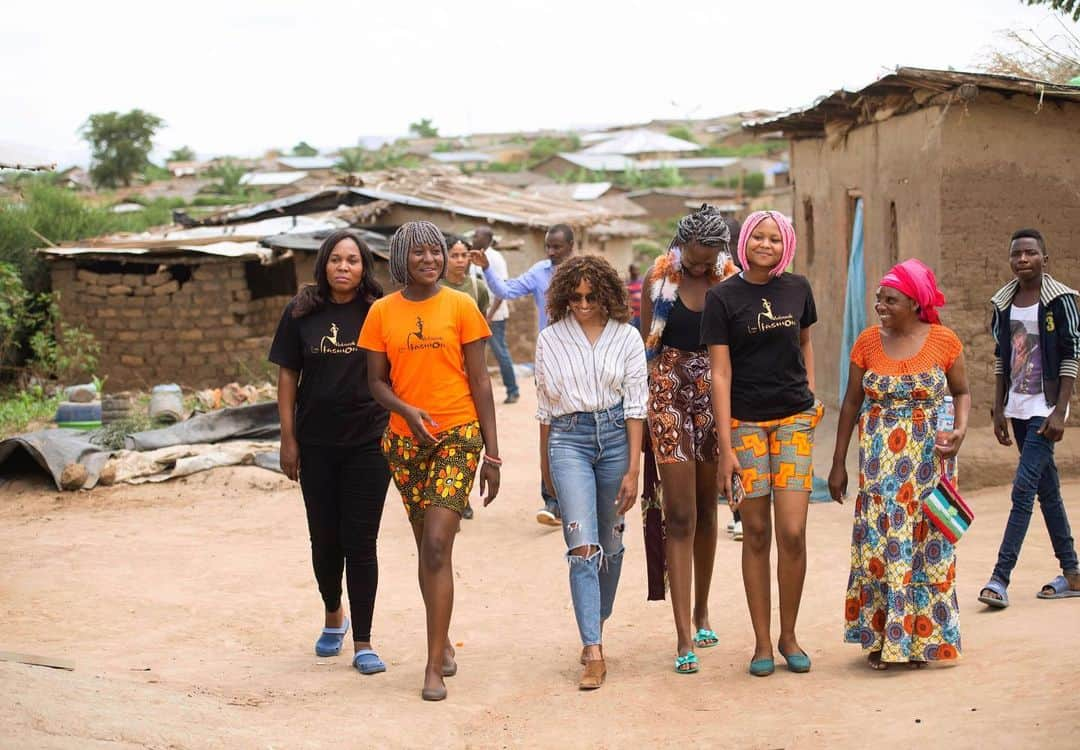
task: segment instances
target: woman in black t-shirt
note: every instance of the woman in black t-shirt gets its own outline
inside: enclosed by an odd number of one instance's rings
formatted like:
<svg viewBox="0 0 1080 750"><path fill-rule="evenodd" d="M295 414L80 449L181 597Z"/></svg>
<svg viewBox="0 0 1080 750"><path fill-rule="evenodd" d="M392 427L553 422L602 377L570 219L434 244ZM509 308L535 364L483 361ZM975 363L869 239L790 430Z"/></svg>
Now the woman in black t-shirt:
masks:
<svg viewBox="0 0 1080 750"><path fill-rule="evenodd" d="M772 524L769 496L774 498L781 630L777 647L792 672L809 672L811 661L796 641L795 626L806 569L805 527L812 480L811 455L815 428L824 410L815 398L813 356L809 327L817 320L811 287L804 277L785 272L795 253L795 234L791 223L779 212L763 211L751 214L742 226L737 250L743 271L713 288L707 295L702 326L702 343L709 346L713 383L713 400L719 444L718 482L731 507L740 509L745 539L742 554L743 580L757 645L748 671L762 677L775 671L770 632L770 553Z"/></svg>
<svg viewBox="0 0 1080 750"><path fill-rule="evenodd" d="M384 293L373 276L374 256L357 233L341 229L328 236L316 255L313 285L306 285L285 308L271 347L269 360L279 366L278 400L281 429L280 461L283 472L294 481L299 478L307 515L315 575L325 608L325 626L314 647L317 656L338 655L351 623L341 604L343 569L347 580L354 645L353 665L364 675L385 671L385 664L371 648L371 626L378 579L376 544L390 473L379 443L388 419L387 411L374 400L368 388L366 353L355 345L371 304Z"/></svg>

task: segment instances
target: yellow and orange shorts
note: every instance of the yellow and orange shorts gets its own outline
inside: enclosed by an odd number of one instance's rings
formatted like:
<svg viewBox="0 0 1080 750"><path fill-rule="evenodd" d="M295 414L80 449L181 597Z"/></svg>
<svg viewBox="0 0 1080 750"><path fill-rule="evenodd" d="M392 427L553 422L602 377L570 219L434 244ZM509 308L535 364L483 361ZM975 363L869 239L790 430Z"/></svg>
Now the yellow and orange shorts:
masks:
<svg viewBox="0 0 1080 750"><path fill-rule="evenodd" d="M479 423L475 421L439 432L434 444L424 444L407 435L400 435L387 429L382 438L381 448L391 470L394 482L402 497L410 522L421 521L427 509L432 506L448 508L461 515L466 508L484 446Z"/></svg>
<svg viewBox="0 0 1080 750"><path fill-rule="evenodd" d="M732 444L742 470L741 477L746 497L768 496L773 490L784 489L811 491L813 478L812 455L815 428L824 414L823 405L819 400L809 409L788 417L759 422L732 420Z"/></svg>

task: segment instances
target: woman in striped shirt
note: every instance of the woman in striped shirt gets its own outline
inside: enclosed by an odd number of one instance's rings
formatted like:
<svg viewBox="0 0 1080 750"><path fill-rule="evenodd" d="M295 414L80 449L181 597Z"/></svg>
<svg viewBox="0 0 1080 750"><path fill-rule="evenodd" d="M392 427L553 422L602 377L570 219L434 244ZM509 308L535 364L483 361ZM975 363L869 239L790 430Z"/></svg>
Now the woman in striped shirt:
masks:
<svg viewBox="0 0 1080 750"><path fill-rule="evenodd" d="M583 648L581 660L585 668L578 688L599 689L606 675L601 640L603 623L611 614L622 565L624 514L634 504L638 491L639 461L648 396L646 358L640 335L630 324L626 290L615 269L605 260L595 256L583 256L564 261L555 273L547 295L547 310L551 324L538 335L535 360L542 470L545 487L558 499L568 560L571 595Z"/></svg>

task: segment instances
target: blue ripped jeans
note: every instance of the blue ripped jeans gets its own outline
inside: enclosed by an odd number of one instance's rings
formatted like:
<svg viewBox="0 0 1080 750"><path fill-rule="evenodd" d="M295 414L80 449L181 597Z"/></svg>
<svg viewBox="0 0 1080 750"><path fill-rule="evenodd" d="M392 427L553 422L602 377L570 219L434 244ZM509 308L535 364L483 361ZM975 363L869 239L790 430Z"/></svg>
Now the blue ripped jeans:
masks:
<svg viewBox="0 0 1080 750"><path fill-rule="evenodd" d="M622 566L624 521L615 504L619 488L629 466L628 440L621 404L602 412L590 413L580 412L554 418L550 424L548 451L552 479L559 503L564 537L568 552L570 589L581 640L584 646L601 644L601 623L611 615ZM597 548L595 552L578 555L570 554L570 550L582 547Z"/></svg>
<svg viewBox="0 0 1080 750"><path fill-rule="evenodd" d="M1020 452L1020 459L1014 480L1011 498L1012 505L992 577L1008 586L1030 523L1037 494L1044 521L1056 556L1064 572L1070 574L1080 572L1076 550L1060 489L1058 474L1053 456L1055 444L1037 432L1045 420L1040 416L1028 420L1012 419L1014 440Z"/></svg>

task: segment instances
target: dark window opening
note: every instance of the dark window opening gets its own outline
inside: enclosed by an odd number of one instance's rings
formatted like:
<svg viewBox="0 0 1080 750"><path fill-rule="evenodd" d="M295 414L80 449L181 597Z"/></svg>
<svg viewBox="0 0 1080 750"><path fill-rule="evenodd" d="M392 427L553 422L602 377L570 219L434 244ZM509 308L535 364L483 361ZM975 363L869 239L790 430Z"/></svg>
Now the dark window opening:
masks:
<svg viewBox="0 0 1080 750"><path fill-rule="evenodd" d="M182 286L192 278L193 267L186 264L175 264L169 265L140 262L135 263L111 260L76 260L76 269L85 270L101 275L114 275L134 274L148 276L164 273L177 282Z"/></svg>
<svg viewBox="0 0 1080 750"><path fill-rule="evenodd" d="M803 203L803 219L806 249L805 247L805 255L807 264L812 265L814 260L815 250L814 227L814 216L812 199L806 198Z"/></svg>
<svg viewBox="0 0 1080 750"><path fill-rule="evenodd" d="M245 278L253 300L276 296L294 295L297 291L296 269L293 258L291 257L269 265L264 265L258 261L249 261L245 263Z"/></svg>
<svg viewBox="0 0 1080 750"><path fill-rule="evenodd" d="M898 225L896 205L895 202L890 202L889 209L889 234L887 241L888 256L890 260L890 267L899 262L899 248Z"/></svg>

